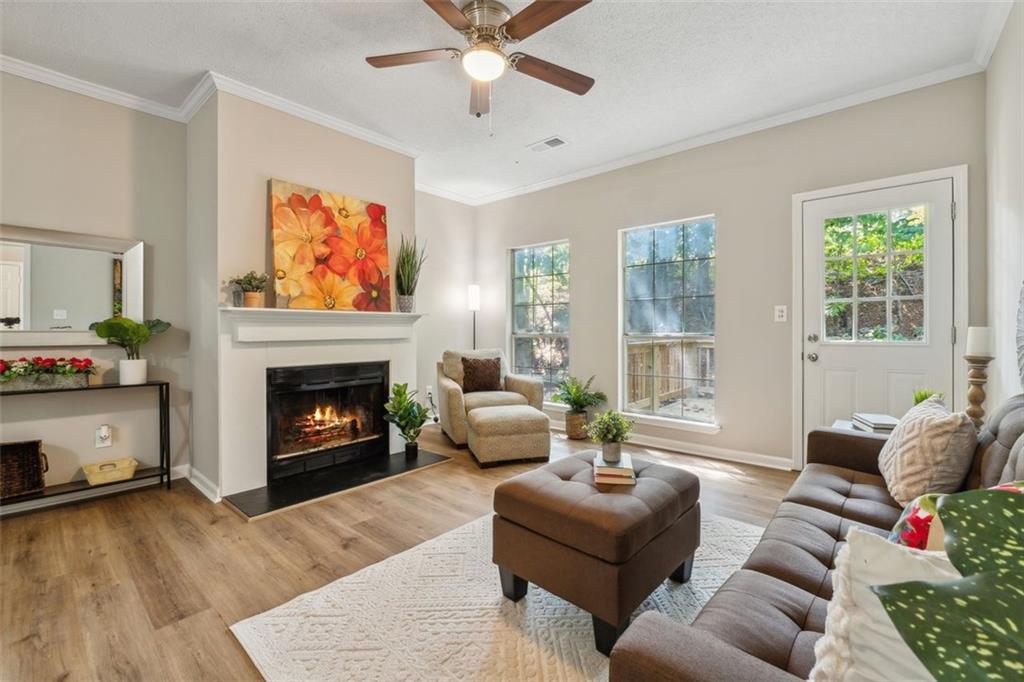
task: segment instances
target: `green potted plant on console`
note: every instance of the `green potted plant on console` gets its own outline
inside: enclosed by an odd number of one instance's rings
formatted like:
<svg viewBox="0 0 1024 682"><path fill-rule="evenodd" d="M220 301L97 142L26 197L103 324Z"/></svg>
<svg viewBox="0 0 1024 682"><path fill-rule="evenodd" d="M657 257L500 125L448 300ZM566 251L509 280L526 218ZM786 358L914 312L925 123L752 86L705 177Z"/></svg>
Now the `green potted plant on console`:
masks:
<svg viewBox="0 0 1024 682"><path fill-rule="evenodd" d="M140 357L141 347L149 341L154 335L162 333L170 328L170 324L159 319L147 320L141 323L124 317L113 317L103 321L94 323L89 327L101 338L106 339L108 343L119 346L125 350L128 359L119 360L119 384L124 385L134 385L147 383L147 360Z"/></svg>
<svg viewBox="0 0 1024 682"><path fill-rule="evenodd" d="M610 410L596 416L594 420L587 426L587 433L595 443L602 444L602 456L605 461L610 463L619 462L621 455L621 444L629 440L633 426L633 422L614 410Z"/></svg>
<svg viewBox="0 0 1024 682"><path fill-rule="evenodd" d="M418 455L418 445L416 440L420 434L423 424L428 420L428 411L424 406L415 400L416 391L409 391L406 383L397 383L393 385L391 398L385 405L386 412L384 419L398 428L401 436L406 442L405 449L405 455L407 459L415 459Z"/></svg>
<svg viewBox="0 0 1024 682"><path fill-rule="evenodd" d="M604 392L589 390L595 376L591 376L584 384L576 377L571 376L559 383L557 390L552 396L554 402L566 404L568 408L565 418L566 433L569 439L581 440L587 438L587 409L607 402L607 397Z"/></svg>

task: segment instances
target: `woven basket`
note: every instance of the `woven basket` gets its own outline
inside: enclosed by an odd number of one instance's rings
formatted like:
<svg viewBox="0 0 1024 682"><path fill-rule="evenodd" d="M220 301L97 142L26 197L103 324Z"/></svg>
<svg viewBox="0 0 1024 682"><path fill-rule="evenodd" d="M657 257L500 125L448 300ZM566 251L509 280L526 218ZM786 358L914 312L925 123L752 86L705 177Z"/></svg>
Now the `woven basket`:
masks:
<svg viewBox="0 0 1024 682"><path fill-rule="evenodd" d="M120 458L112 460L83 465L83 469L86 475L88 483L92 486L132 479L139 462L133 458Z"/></svg>
<svg viewBox="0 0 1024 682"><path fill-rule="evenodd" d="M48 469L48 463L45 455L41 450L41 440L10 442L0 444L0 500L42 491L45 486L44 475Z"/></svg>

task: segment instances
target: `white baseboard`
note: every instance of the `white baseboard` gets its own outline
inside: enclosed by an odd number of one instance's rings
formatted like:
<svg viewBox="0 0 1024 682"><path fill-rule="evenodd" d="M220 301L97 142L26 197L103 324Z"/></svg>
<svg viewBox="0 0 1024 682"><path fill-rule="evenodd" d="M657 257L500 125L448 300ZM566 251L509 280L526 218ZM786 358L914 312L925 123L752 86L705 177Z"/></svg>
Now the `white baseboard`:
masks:
<svg viewBox="0 0 1024 682"><path fill-rule="evenodd" d="M189 478L191 470L190 464L182 464L171 467L170 474L172 480L183 478Z"/></svg>
<svg viewBox="0 0 1024 682"><path fill-rule="evenodd" d="M214 503L218 503L222 500L219 491L219 487L211 481L197 469L191 467L189 477L190 481L200 492Z"/></svg>
<svg viewBox="0 0 1024 682"><path fill-rule="evenodd" d="M646 446L677 453L695 455L715 459L733 462L749 464L788 471L792 469L792 460L787 458L699 444L685 441L657 437L634 433L629 442L632 444ZM565 427L564 421L551 420L551 430L564 432Z"/></svg>

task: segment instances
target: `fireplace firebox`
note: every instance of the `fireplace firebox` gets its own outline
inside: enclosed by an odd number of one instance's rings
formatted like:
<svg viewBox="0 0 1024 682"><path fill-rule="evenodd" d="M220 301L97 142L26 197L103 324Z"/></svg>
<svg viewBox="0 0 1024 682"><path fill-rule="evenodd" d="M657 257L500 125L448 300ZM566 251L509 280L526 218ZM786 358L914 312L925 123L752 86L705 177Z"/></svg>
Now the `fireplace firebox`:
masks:
<svg viewBox="0 0 1024 682"><path fill-rule="evenodd" d="M390 456L388 425L384 418L389 382L388 362L373 362L274 368L267 369L267 436L268 484L286 477L364 459Z"/></svg>

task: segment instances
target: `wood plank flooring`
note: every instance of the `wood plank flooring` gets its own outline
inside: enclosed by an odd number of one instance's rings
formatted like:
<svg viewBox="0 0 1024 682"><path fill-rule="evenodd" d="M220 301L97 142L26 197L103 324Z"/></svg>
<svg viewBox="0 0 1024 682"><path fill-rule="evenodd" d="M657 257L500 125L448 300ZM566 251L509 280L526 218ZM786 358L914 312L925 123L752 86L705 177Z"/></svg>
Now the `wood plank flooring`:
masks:
<svg viewBox="0 0 1024 682"><path fill-rule="evenodd" d="M451 462L247 523L222 504L213 505L186 481L176 481L171 491L150 489L0 521L0 681L13 682L63 680L260 680L259 674L229 631L228 626L489 513L493 488L504 479L538 465L522 464L480 470L465 450L455 450L435 426L427 428L421 442L426 449L454 456ZM627 450L687 469L701 477L703 510L764 526L796 474L628 445ZM555 433L552 457L561 457L590 446Z"/></svg>

